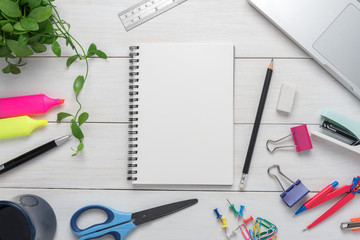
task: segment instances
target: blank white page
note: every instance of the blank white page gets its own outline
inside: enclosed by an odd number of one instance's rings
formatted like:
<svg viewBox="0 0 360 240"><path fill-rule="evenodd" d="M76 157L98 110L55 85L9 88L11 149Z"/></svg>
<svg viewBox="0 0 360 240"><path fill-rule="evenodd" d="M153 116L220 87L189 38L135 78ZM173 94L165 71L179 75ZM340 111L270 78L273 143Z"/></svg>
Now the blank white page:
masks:
<svg viewBox="0 0 360 240"><path fill-rule="evenodd" d="M134 184L192 184L229 185L233 184L233 99L234 47L229 44L140 44L139 53L139 84L138 131L137 180L133 181Z"/></svg>

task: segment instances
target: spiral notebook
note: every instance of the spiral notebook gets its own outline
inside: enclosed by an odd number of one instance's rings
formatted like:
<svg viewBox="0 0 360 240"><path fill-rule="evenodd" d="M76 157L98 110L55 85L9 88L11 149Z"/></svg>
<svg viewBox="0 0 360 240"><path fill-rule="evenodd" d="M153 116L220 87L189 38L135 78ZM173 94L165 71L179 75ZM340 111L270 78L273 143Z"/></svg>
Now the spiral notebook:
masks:
<svg viewBox="0 0 360 240"><path fill-rule="evenodd" d="M130 47L130 73L129 150L128 179L135 184L163 184L232 185L233 181L233 91L234 69L234 47L230 44L143 44Z"/></svg>

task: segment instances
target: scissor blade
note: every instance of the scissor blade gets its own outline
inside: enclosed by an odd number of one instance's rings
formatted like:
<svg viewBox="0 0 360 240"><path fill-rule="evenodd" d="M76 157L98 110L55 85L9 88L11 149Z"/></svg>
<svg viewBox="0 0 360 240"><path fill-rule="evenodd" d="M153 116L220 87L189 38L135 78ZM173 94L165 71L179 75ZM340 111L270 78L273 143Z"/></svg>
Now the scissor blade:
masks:
<svg viewBox="0 0 360 240"><path fill-rule="evenodd" d="M191 200L187 200L173 203L153 208L138 212L134 213L133 212L132 218L133 216L133 222L135 225L139 225L153 220L173 213L188 207L197 203L199 199L189 199Z"/></svg>

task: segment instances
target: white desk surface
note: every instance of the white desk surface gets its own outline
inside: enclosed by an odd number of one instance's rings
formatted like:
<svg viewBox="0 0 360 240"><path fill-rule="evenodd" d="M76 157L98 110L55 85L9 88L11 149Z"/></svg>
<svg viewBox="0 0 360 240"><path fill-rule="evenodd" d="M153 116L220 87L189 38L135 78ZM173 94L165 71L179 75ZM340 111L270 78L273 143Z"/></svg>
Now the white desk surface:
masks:
<svg viewBox="0 0 360 240"><path fill-rule="evenodd" d="M265 147L266 140L279 138L288 134L291 126L306 123L311 130L319 127L321 109L327 107L331 108L360 121L359 101L275 27L243 0L190 0L133 30L126 32L116 14L139 1L109 0L105 1L85 0L56 0L56 4L62 17L72 24L72 32L86 48L92 41L110 56L106 61L96 58L90 60L90 75L81 97L85 110L90 113L90 122L84 125L85 139L85 149L78 157L71 157L70 146L76 146L75 140L0 177L1 199L8 199L20 194L31 193L44 197L54 208L59 222L55 240L76 239L69 229L69 219L78 208L88 204L104 204L120 210L134 211L189 198L198 198L200 203L185 210L142 226L129 235L128 239L154 239L158 240L179 239L227 239L212 210L217 207L228 219L230 226L234 227L237 222L229 210L226 197L235 203L246 205L245 216L264 217L279 226L279 239L359 239L359 233L343 232L339 229L340 222L360 216L358 196L333 216L310 231L302 232L305 227L334 203L327 203L296 217L291 216L298 206L290 209L284 204L279 196L281 188L267 174L266 169L273 164L280 164L284 172L296 181L299 177L312 192L309 197L336 179L342 185L351 183L353 177L358 175L359 156L323 142L313 140L314 150L298 153L291 149L269 154ZM230 187L193 186L173 187L159 186L135 187L126 181L128 77L128 46L138 42L232 42L236 48L235 71L235 108L234 185ZM28 64L22 68L23 73L18 76L2 75L0 83L0 97L43 93L55 97L66 98L66 104L52 109L45 115L36 117L50 120L49 124L27 137L0 141L1 163L45 142L70 132L68 123L55 124L56 113L60 111L74 112L76 108L72 87L73 78L84 71L83 63L76 63L69 69L65 68L66 57L57 58L49 51L42 55L26 59ZM275 59L275 68L254 153L246 191L240 192L238 186L266 69L271 57ZM275 110L280 88L282 82L293 83L298 89L292 113L288 115L280 114ZM63 56L70 56L72 51L63 48ZM233 239L243 239L241 235Z"/></svg>

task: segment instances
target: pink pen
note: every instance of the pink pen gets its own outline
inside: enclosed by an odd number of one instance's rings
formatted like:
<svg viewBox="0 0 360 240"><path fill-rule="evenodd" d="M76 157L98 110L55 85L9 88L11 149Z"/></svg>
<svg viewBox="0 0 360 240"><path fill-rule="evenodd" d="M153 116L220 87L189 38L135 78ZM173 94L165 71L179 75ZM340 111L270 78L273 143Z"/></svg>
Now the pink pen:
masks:
<svg viewBox="0 0 360 240"><path fill-rule="evenodd" d="M47 112L52 106L59 105L64 103L64 99L54 99L50 98L43 94L38 95L34 95L24 96L5 98L0 98L0 118L4 118L20 116L28 115L41 114Z"/></svg>

